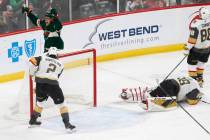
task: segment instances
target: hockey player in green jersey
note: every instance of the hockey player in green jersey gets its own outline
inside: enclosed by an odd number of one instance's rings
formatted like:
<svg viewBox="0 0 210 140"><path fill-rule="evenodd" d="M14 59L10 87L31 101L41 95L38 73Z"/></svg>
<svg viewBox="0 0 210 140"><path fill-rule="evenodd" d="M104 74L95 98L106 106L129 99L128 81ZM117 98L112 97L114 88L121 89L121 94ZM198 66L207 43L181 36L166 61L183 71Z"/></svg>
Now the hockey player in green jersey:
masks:
<svg viewBox="0 0 210 140"><path fill-rule="evenodd" d="M25 6L22 7L22 12L27 14L27 15L33 24L37 26L42 28L44 31L44 37L45 41L44 48L44 52L47 52L50 47L55 47L60 50L64 49L64 43L60 35L62 27L62 25L59 19L58 20L58 15L57 10L53 8L48 10L45 15L45 19L41 19L33 13L31 9Z"/></svg>

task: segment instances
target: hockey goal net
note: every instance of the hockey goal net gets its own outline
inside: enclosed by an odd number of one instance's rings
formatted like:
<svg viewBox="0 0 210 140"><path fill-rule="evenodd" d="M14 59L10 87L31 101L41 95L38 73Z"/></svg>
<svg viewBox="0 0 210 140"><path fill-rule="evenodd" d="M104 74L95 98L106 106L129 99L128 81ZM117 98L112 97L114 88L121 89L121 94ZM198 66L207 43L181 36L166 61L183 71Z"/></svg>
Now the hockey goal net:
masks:
<svg viewBox="0 0 210 140"><path fill-rule="evenodd" d="M60 86L63 91L65 99L65 103L69 108L70 112L80 110L91 106L96 107L97 105L97 100L96 71L96 49L86 49L82 50L64 53L59 53L59 59L64 65L64 70L62 74L59 79ZM29 118L31 114L36 103L35 96L36 96L35 89L35 85L34 78L30 76L28 70L26 70L25 75L21 89L18 96L18 100L11 110L13 110L11 115L15 115L17 119L25 118ZM58 110L54 104L50 96L43 106L44 110L43 109L42 117L51 117L57 115L58 111L54 110Z"/></svg>

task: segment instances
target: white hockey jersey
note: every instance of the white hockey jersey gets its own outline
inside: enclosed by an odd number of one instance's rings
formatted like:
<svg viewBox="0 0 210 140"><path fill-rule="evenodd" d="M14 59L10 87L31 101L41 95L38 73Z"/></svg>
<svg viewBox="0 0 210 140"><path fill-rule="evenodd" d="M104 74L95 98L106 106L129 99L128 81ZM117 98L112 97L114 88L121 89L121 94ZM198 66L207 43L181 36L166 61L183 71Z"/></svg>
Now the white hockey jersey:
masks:
<svg viewBox="0 0 210 140"><path fill-rule="evenodd" d="M58 80L60 75L62 72L64 67L62 63L58 60L47 56L41 56L39 57L35 57L36 61L38 67L36 72L35 73L35 77L41 78L45 78L51 80Z"/></svg>
<svg viewBox="0 0 210 140"><path fill-rule="evenodd" d="M190 77L180 77L176 78L173 78L179 83L180 89L180 90L178 94L177 99L179 101L184 101L186 98L186 94L187 94L193 90L193 89L197 89L200 90L200 87L197 81L194 79Z"/></svg>
<svg viewBox="0 0 210 140"><path fill-rule="evenodd" d="M205 20L201 19L195 19L191 22L190 27L190 35L188 40L188 44L192 44L187 46L194 46L196 48L200 49L209 48L210 46L210 21L209 19ZM189 49L191 49L190 47Z"/></svg>

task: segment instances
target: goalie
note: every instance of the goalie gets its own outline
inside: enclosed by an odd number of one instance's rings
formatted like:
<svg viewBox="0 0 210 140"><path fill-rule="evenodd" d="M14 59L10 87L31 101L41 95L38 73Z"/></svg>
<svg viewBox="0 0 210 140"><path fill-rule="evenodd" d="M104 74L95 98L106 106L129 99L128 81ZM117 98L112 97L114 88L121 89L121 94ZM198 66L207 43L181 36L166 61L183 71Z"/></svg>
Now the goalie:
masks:
<svg viewBox="0 0 210 140"><path fill-rule="evenodd" d="M143 92L140 88L136 89L123 89L121 94L120 95L121 99L128 102L138 102L140 106L144 109L148 111L161 111L175 109L177 106L177 102L184 101L186 101L188 104L193 105L197 104L201 98L203 94L200 91L198 82L194 79L190 77L177 77L179 78L168 79L162 82L161 82L159 86L153 89L144 88Z"/></svg>
<svg viewBox="0 0 210 140"><path fill-rule="evenodd" d="M36 88L36 97L37 103L31 116L29 123L31 125L41 125L41 122L36 120L41 116L41 113L43 109L43 102L45 102L50 96L53 100L55 105L59 108L61 117L62 117L63 122L67 131L72 132L75 128L75 126L70 123L69 120L69 114L68 109L65 105L64 100L64 96L62 91L59 85L58 80L63 70L63 65L57 58L57 50L55 47L51 47L48 52L45 55L37 57L33 57L29 59L30 63L30 75L34 75L35 76Z"/></svg>

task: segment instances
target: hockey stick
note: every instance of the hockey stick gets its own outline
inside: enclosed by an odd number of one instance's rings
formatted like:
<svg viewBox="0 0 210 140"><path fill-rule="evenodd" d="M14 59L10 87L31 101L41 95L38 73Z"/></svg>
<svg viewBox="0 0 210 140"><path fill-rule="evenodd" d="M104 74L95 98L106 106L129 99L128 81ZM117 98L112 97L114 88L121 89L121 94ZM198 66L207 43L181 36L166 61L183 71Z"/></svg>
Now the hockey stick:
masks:
<svg viewBox="0 0 210 140"><path fill-rule="evenodd" d="M202 124L198 122L198 120L189 113L180 103L176 101L177 104L184 112L188 114L190 118L194 120L206 133L210 135L210 133ZM169 97L173 100L174 100L172 96L167 93L166 90L161 87L159 83L159 85L160 89Z"/></svg>
<svg viewBox="0 0 210 140"><path fill-rule="evenodd" d="M205 101L203 100L199 100L202 102L208 104L210 104L210 102Z"/></svg>
<svg viewBox="0 0 210 140"><path fill-rule="evenodd" d="M187 56L186 54L182 59L171 71L164 79L163 81L165 81L175 70L185 59Z"/></svg>

